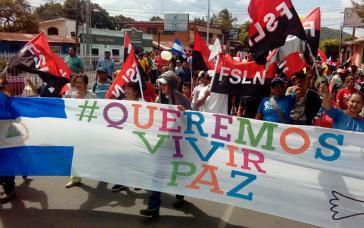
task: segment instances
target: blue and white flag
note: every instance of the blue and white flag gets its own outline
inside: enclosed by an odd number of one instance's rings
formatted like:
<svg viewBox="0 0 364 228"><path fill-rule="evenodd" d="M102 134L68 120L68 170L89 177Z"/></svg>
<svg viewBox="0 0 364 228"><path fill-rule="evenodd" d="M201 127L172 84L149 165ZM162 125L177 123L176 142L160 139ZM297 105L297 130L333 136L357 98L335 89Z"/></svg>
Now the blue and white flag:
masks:
<svg viewBox="0 0 364 228"><path fill-rule="evenodd" d="M177 54L181 56L185 59L187 56L183 46L180 41L179 39L176 39L174 44L173 45L172 52Z"/></svg>

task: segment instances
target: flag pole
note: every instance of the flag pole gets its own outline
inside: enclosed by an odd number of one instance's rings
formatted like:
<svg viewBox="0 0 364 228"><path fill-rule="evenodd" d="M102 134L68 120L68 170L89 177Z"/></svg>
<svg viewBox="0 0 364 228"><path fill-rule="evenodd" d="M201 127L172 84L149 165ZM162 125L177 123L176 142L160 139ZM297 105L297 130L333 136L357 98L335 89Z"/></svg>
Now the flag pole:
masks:
<svg viewBox="0 0 364 228"><path fill-rule="evenodd" d="M306 44L307 46L311 57L313 61L313 63L317 77L319 78L320 76L318 71L318 67L317 66L315 57L314 57L310 46L307 42Z"/></svg>
<svg viewBox="0 0 364 228"><path fill-rule="evenodd" d="M212 89L212 88L216 74L218 66L220 59L220 55L221 55L220 53L217 57L216 63L215 64L213 73L212 80L210 84L210 89Z"/></svg>

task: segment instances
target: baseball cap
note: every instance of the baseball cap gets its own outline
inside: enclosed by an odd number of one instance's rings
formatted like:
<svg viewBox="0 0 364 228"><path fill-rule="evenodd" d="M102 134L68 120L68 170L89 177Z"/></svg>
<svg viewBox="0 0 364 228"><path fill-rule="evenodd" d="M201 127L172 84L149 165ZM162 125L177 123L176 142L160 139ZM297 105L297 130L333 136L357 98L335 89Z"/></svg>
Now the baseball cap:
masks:
<svg viewBox="0 0 364 228"><path fill-rule="evenodd" d="M107 71L105 67L99 67L96 71L99 73L107 73Z"/></svg>
<svg viewBox="0 0 364 228"><path fill-rule="evenodd" d="M157 83L158 82L161 84L167 84L167 82L165 78L161 78L157 79Z"/></svg>
<svg viewBox="0 0 364 228"><path fill-rule="evenodd" d="M271 82L271 87L278 85L284 85L285 83L283 79L279 77L274 78Z"/></svg>

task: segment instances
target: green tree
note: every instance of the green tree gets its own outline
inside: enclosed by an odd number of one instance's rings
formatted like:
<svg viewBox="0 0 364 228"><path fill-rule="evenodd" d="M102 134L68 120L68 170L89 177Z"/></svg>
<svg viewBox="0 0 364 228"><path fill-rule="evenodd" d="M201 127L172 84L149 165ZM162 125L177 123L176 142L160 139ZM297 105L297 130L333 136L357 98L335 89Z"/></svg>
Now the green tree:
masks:
<svg viewBox="0 0 364 228"><path fill-rule="evenodd" d="M241 25L239 27L239 39L243 44L245 47L249 47L249 34L248 32L250 24L251 26L251 21L247 21L245 22Z"/></svg>
<svg viewBox="0 0 364 228"><path fill-rule="evenodd" d="M111 29L115 29L113 26L111 19L107 11L97 4L91 4L91 23L93 28Z"/></svg>
<svg viewBox="0 0 364 228"><path fill-rule="evenodd" d="M122 29L127 28L127 23L134 22L136 21L132 18L123 16L124 15L117 15L119 16L114 16L110 17L111 22L112 24L112 28L115 29L119 30Z"/></svg>
<svg viewBox="0 0 364 228"><path fill-rule="evenodd" d="M158 16L153 16L148 20L151 21L164 21L164 19Z"/></svg>
<svg viewBox="0 0 364 228"><path fill-rule="evenodd" d="M221 28L222 32L224 35L225 39L224 43L226 44L229 36L229 33L230 29L234 28L234 24L236 23L237 19L238 18L233 18L231 13L226 8L222 10L221 10L217 16L217 23L220 28Z"/></svg>
<svg viewBox="0 0 364 228"><path fill-rule="evenodd" d="M37 17L31 14L31 7L26 0L0 0L0 31L5 32L11 32L34 33L39 33L39 26Z"/></svg>
<svg viewBox="0 0 364 228"><path fill-rule="evenodd" d="M200 17L195 17L193 21L194 23L201 24L205 25L207 22L204 17L198 18Z"/></svg>
<svg viewBox="0 0 364 228"><path fill-rule="evenodd" d="M322 41L320 44L320 49L321 49L325 52L328 57L332 57L333 59L337 59L338 57L340 41L339 39L329 39Z"/></svg>
<svg viewBox="0 0 364 228"><path fill-rule="evenodd" d="M42 20L48 20L57 18L65 16L64 15L63 8L62 4L54 2L55 1L51 1L41 5L37 8L36 9L34 13L36 15Z"/></svg>

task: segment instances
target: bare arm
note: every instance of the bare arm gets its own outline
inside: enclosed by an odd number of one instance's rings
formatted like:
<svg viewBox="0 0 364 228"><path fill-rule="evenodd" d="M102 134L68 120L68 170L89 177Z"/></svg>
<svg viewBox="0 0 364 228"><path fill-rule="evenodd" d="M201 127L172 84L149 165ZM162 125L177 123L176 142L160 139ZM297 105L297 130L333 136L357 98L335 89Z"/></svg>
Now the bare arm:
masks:
<svg viewBox="0 0 364 228"><path fill-rule="evenodd" d="M332 107L330 103L330 94L328 90L328 87L325 85L321 85L320 88L320 94L321 94L323 98L322 103L323 108L327 110L330 110Z"/></svg>
<svg viewBox="0 0 364 228"><path fill-rule="evenodd" d="M255 119L258 120L262 120L263 118L263 114L261 113L257 113Z"/></svg>
<svg viewBox="0 0 364 228"><path fill-rule="evenodd" d="M211 94L212 93L208 90L206 90L204 96L200 99L197 101L196 105L197 107L201 107L206 101L206 100Z"/></svg>

